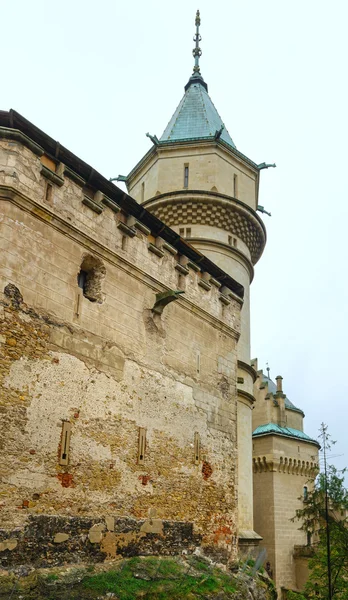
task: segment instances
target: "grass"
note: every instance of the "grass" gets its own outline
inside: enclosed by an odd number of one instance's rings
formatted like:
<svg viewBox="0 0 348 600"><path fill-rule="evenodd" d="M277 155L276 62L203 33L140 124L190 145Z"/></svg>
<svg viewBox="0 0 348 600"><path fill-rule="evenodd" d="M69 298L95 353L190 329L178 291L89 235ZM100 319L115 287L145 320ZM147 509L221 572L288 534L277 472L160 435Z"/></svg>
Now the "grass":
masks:
<svg viewBox="0 0 348 600"><path fill-rule="evenodd" d="M223 572L213 568L203 561L198 561L192 558L187 560L187 564L170 559L157 559L152 557L145 559L134 558L125 562L119 570L102 573L84 579L83 583L84 589L93 590L100 593L114 592L119 600L132 600L139 598L157 600L175 600L200 598L205 595L220 592L233 593L235 589L232 578Z"/></svg>

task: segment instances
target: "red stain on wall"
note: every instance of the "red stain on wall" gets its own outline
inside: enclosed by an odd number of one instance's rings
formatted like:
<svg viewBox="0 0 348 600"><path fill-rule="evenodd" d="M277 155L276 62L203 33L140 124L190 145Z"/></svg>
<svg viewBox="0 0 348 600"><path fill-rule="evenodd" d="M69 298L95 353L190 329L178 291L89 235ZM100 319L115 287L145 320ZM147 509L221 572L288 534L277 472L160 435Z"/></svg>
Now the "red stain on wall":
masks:
<svg viewBox="0 0 348 600"><path fill-rule="evenodd" d="M141 480L142 485L146 486L150 480L150 476L148 475L140 475L139 478L140 482Z"/></svg>
<svg viewBox="0 0 348 600"><path fill-rule="evenodd" d="M202 467L202 471L203 479L205 480L209 479L213 472L213 468L212 467L208 462L204 461L203 462Z"/></svg>
<svg viewBox="0 0 348 600"><path fill-rule="evenodd" d="M74 487L73 478L72 474L66 473L61 473L57 476L61 483L62 487L68 488L69 487Z"/></svg>

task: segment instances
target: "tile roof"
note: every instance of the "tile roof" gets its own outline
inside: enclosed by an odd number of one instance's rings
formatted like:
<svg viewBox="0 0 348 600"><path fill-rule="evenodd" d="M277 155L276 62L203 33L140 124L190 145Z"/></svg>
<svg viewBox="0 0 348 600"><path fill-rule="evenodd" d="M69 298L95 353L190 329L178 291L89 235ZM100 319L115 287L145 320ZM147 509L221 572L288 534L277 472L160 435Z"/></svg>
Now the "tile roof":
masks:
<svg viewBox="0 0 348 600"><path fill-rule="evenodd" d="M277 387L275 383L269 378L265 375L263 373L263 382L268 384L268 391L273 394L275 395L277 391ZM294 405L286 396L285 399L285 406L287 409L302 413L303 415L303 411L299 408Z"/></svg>
<svg viewBox="0 0 348 600"><path fill-rule="evenodd" d="M197 77L193 83L193 81L187 86L183 97L161 137L159 142L164 142L194 139L214 139L215 133L220 130L223 122L216 109L205 87L203 82L201 83ZM221 134L221 139L233 148L237 148L226 128L224 128Z"/></svg>
<svg viewBox="0 0 348 600"><path fill-rule="evenodd" d="M267 423L259 426L253 431L252 436L255 437L263 435L271 434L275 434L299 439L319 445L317 441L311 438L306 434L302 431L289 427L282 427L274 423Z"/></svg>

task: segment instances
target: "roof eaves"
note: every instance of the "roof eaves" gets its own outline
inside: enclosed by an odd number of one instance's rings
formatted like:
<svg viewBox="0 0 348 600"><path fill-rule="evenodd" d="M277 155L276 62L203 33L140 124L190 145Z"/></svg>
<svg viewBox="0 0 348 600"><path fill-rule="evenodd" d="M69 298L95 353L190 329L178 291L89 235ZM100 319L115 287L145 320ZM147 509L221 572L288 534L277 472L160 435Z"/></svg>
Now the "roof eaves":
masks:
<svg viewBox="0 0 348 600"><path fill-rule="evenodd" d="M262 425L256 428L252 434L252 438L261 437L272 435L277 435L283 437L304 441L305 442L314 444L320 447L319 443L302 432L296 430L292 428L287 428L281 427L274 423L267 423L269 424ZM297 431L298 435L295 435Z"/></svg>
<svg viewBox="0 0 348 600"><path fill-rule="evenodd" d="M62 162L66 166L75 172L91 186L99 190L117 204L127 213L134 217L148 227L155 236L160 236L166 241L177 249L179 254L184 255L195 263L199 265L202 270L207 272L214 278L233 292L241 303L244 296L244 287L188 243L173 230L139 204L131 197L78 157L12 109L8 111L0 111L0 127L21 131L27 137L43 148L45 152L58 162Z"/></svg>

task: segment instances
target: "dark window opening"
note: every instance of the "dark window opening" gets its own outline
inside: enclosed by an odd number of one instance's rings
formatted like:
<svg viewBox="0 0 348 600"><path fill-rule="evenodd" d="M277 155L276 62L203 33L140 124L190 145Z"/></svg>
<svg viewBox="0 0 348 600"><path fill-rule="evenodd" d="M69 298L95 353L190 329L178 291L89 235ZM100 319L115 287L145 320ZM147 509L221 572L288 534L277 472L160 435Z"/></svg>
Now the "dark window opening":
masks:
<svg viewBox="0 0 348 600"><path fill-rule="evenodd" d="M85 290L85 288L87 280L88 272L81 269L78 275L78 286L83 290Z"/></svg>
<svg viewBox="0 0 348 600"><path fill-rule="evenodd" d="M190 166L186 165L184 167L184 187L188 187L189 173L189 167Z"/></svg>
<svg viewBox="0 0 348 600"><path fill-rule="evenodd" d="M303 497L305 503L308 499L308 490L307 486L304 486L303 491Z"/></svg>
<svg viewBox="0 0 348 600"><path fill-rule="evenodd" d="M103 303L102 282L106 273L105 268L101 260L89 255L85 257L81 265L81 267L77 277L78 287L83 290L83 294L89 301Z"/></svg>

